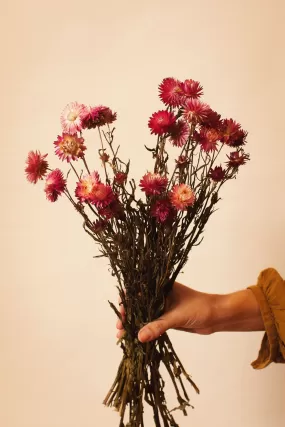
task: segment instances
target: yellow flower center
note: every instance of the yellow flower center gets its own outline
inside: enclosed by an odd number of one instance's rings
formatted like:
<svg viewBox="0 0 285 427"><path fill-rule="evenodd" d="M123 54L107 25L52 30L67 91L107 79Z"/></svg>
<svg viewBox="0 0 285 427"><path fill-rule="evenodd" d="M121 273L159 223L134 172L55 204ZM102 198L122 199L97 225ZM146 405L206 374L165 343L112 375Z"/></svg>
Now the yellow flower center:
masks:
<svg viewBox="0 0 285 427"><path fill-rule="evenodd" d="M67 119L70 121L75 121L77 119L78 115L78 114L73 111L72 111L68 113Z"/></svg>
<svg viewBox="0 0 285 427"><path fill-rule="evenodd" d="M62 151L66 154L74 155L78 155L78 154L80 150L80 146L77 140L72 136L65 136L64 140L62 142L61 147Z"/></svg>

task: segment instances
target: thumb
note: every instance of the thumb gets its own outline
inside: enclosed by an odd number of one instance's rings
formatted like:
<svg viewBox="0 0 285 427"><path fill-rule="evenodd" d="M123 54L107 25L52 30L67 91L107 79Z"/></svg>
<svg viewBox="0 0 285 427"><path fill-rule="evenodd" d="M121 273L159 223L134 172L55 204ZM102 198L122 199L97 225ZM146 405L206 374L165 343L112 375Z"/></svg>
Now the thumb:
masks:
<svg viewBox="0 0 285 427"><path fill-rule="evenodd" d="M150 323L145 326L139 331L138 338L142 343L151 341L157 338L165 332L170 328L172 327L171 317L166 315Z"/></svg>

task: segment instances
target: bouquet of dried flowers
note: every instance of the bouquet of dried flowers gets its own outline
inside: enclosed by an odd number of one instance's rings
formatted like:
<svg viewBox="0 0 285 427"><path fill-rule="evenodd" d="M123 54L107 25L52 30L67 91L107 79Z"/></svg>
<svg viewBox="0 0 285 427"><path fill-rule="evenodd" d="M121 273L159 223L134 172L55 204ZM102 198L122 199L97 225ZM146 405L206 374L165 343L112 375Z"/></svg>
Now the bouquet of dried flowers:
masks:
<svg viewBox="0 0 285 427"><path fill-rule="evenodd" d="M50 169L46 155L36 151L28 153L26 171L27 179L33 184L45 178L44 190L49 201L54 202L63 194L68 199L83 220L83 228L99 247L102 256L108 258L112 273L116 277L118 290L126 315L123 321L125 333L120 342L123 352L123 357L113 384L104 401L104 405L116 407L120 416L120 427L144 427L144 401L152 407L155 426L178 426L173 417L173 410L169 410L165 397L161 366L165 366L177 394L178 407L186 416L189 399L184 382L189 381L198 393L198 389L184 368L166 332L154 342L143 344L136 339L139 329L147 323L159 317L164 311L166 298L181 270L187 261L190 250L201 242L204 228L219 200L219 191L226 182L236 177L240 166L245 164L250 157L244 150L247 134L234 119L224 119L207 104L201 100L203 89L199 82L189 79L183 82L173 78L165 78L159 86L159 96L166 107L151 116L148 123L151 133L156 135L156 143L146 149L151 153L154 163L141 178L138 189L135 180L130 178L130 162L121 160L114 142L114 123L117 116L110 108L103 106L91 107L74 102L66 106L61 116L62 133L54 143L56 154L71 167L65 176L60 169ZM98 156L103 170L100 174L88 165L83 133L96 128L98 132ZM176 147L177 155L171 171L168 151L171 145ZM70 172L74 173L77 181L75 189L71 190L67 185ZM117 316L121 316L115 305L110 303ZM75 165L80 164L80 171Z"/></svg>

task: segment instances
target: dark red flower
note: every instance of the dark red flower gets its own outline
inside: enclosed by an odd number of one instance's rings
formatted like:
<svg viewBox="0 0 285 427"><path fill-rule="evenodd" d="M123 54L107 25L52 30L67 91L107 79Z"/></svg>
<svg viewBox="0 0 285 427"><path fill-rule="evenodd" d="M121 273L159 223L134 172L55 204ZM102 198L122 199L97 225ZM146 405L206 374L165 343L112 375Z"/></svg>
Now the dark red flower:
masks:
<svg viewBox="0 0 285 427"><path fill-rule="evenodd" d="M239 151L235 151L237 152L233 152L228 156L227 156L229 160L227 163L228 165L229 166L233 168L237 168L242 165L243 165L249 160L249 156L243 152Z"/></svg>
<svg viewBox="0 0 285 427"><path fill-rule="evenodd" d="M106 124L110 124L115 121L117 117L117 113L113 113L111 109L108 107L102 106L98 106L96 107L85 107L82 119L82 126L83 130L85 128L90 129L106 125Z"/></svg>
<svg viewBox="0 0 285 427"><path fill-rule="evenodd" d="M100 219L93 222L92 230L95 234L99 234L103 232L107 227L108 222L106 220L102 220Z"/></svg>
<svg viewBox="0 0 285 427"><path fill-rule="evenodd" d="M114 179L117 184L122 185L126 182L127 178L127 174L123 172L117 172L115 175Z"/></svg>
<svg viewBox="0 0 285 427"><path fill-rule="evenodd" d="M209 175L212 180L216 182L218 182L222 181L225 177L226 172L221 166L217 166L214 168L210 169Z"/></svg>
<svg viewBox="0 0 285 427"><path fill-rule="evenodd" d="M181 147L186 143L189 137L190 133L190 131L189 124L187 123L183 120L178 120L178 121L174 123L171 127L169 131L170 132L170 136L169 138L171 142L174 146Z"/></svg>
<svg viewBox="0 0 285 427"><path fill-rule="evenodd" d="M110 157L107 153L103 152L100 156L100 158L103 163L107 163L108 162Z"/></svg>
<svg viewBox="0 0 285 427"><path fill-rule="evenodd" d="M165 198L166 199L157 200L153 205L151 209L151 215L156 218L158 222L164 223L165 221L170 219L173 218L174 214L173 208L171 204L169 199Z"/></svg>
<svg viewBox="0 0 285 427"><path fill-rule="evenodd" d="M242 128L241 130L241 125L232 119L226 119L222 121L221 130L221 141L232 147L238 147L244 145L246 141L247 132L245 132Z"/></svg>
<svg viewBox="0 0 285 427"><path fill-rule="evenodd" d="M208 127L213 128L219 130L222 124L221 115L219 114L215 111L211 109L210 109L207 115L203 120L202 118L201 125L204 127Z"/></svg>
<svg viewBox="0 0 285 427"><path fill-rule="evenodd" d="M217 144L220 137L220 136L219 132L215 129L211 128L201 128L200 133L196 132L195 132L194 138L198 141L200 145L202 150L206 152L216 151L217 149Z"/></svg>

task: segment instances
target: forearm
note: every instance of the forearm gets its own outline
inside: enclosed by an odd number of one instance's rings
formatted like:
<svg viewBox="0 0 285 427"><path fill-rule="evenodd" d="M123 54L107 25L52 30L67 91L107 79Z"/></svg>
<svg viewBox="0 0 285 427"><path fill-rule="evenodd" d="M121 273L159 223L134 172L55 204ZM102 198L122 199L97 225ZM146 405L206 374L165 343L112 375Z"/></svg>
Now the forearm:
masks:
<svg viewBox="0 0 285 427"><path fill-rule="evenodd" d="M213 298L212 324L213 332L232 331L264 331L264 325L258 303L252 291L248 289L240 291L226 295L214 295Z"/></svg>

